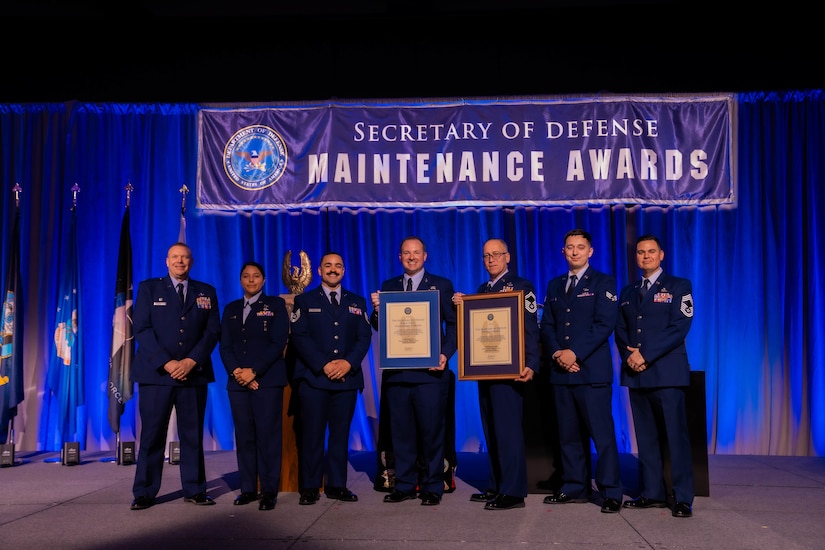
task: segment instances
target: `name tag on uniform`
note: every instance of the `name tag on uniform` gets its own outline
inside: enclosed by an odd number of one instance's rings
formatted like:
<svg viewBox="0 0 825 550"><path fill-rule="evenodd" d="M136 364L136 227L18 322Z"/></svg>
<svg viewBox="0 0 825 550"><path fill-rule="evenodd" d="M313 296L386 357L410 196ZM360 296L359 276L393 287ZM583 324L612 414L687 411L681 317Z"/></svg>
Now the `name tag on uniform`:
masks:
<svg viewBox="0 0 825 550"><path fill-rule="evenodd" d="M153 302L154 307L155 306L166 306L167 304L168 303L163 300L160 300L158 301Z"/></svg>
<svg viewBox="0 0 825 550"><path fill-rule="evenodd" d="M308 308L308 312L311 313L319 313L322 311L321 308Z"/></svg>

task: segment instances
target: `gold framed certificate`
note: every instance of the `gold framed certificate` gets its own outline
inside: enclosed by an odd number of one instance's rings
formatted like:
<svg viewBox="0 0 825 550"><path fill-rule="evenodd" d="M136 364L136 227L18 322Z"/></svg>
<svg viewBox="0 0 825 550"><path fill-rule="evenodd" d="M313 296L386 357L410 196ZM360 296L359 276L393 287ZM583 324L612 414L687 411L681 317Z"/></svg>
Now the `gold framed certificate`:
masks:
<svg viewBox="0 0 825 550"><path fill-rule="evenodd" d="M458 358L459 380L475 380L514 379L522 374L525 360L524 327L524 291L517 291L464 295L458 306Z"/></svg>
<svg viewBox="0 0 825 550"><path fill-rule="evenodd" d="M439 290L434 290L408 292L400 291L381 291L380 296L379 319L379 334L380 352L379 369L403 368L430 368L439 366L441 341Z"/></svg>

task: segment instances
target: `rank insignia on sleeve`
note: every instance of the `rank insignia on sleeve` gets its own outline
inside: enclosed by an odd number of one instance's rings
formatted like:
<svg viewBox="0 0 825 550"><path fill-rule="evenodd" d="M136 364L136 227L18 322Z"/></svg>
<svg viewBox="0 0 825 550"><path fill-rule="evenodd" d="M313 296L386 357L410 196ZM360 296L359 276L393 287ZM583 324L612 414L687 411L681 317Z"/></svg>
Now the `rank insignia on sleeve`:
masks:
<svg viewBox="0 0 825 550"><path fill-rule="evenodd" d="M682 297L680 305L680 311L687 317L692 318L694 313L694 306L692 296L690 293Z"/></svg>
<svg viewBox="0 0 825 550"><path fill-rule="evenodd" d="M536 313L538 308L536 296L535 296L534 292L530 291L525 296L524 300L525 306L525 310L531 313Z"/></svg>
<svg viewBox="0 0 825 550"><path fill-rule="evenodd" d="M300 317L300 309L293 311L292 315L291 316L291 322L294 323L298 321Z"/></svg>
<svg viewBox="0 0 825 550"><path fill-rule="evenodd" d="M617 300L617 296L609 291L606 291L605 294L607 299L613 302L616 302Z"/></svg>

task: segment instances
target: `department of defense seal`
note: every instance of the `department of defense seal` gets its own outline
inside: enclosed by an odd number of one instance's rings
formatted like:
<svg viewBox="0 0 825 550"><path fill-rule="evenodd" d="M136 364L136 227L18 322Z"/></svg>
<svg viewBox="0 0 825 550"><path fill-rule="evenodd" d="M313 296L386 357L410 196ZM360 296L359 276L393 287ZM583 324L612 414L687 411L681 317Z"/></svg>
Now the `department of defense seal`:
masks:
<svg viewBox="0 0 825 550"><path fill-rule="evenodd" d="M270 186L279 180L283 175L287 166L288 154L284 139L273 129L263 125L256 125L243 128L237 132L227 141L223 155L224 168L227 175L234 184L243 189L251 191L261 190Z"/></svg>

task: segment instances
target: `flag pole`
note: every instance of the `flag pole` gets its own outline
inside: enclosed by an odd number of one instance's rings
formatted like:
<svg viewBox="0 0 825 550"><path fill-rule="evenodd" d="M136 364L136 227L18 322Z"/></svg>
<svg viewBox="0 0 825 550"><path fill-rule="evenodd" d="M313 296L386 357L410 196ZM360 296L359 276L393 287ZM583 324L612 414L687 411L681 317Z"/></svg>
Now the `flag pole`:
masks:
<svg viewBox="0 0 825 550"><path fill-rule="evenodd" d="M15 416L11 416L10 422L7 442L13 447L15 443L14 439L15 435L14 424ZM19 195L22 189L17 181L12 189L14 193L15 207L15 212L19 211ZM15 350L16 353L22 350Z"/></svg>
<svg viewBox="0 0 825 550"><path fill-rule="evenodd" d="M122 460L121 437L121 432L119 428L116 433L116 464L122 464ZM125 209L128 210L130 206L131 193L134 189L130 181L129 181L125 187L126 194Z"/></svg>
<svg viewBox="0 0 825 550"><path fill-rule="evenodd" d="M186 243L186 221L185 217L186 205L186 196L189 191L188 187L184 184L179 190L182 196L181 203L181 216L180 227L179 231L178 242Z"/></svg>
<svg viewBox="0 0 825 550"><path fill-rule="evenodd" d="M187 244L186 233L186 220L185 216L186 206L186 199L189 189L184 182L179 191L181 194L181 212L179 232L177 242ZM174 405L173 410L170 416L169 424L167 430L167 442L171 443L177 441L178 434L177 415ZM171 460L171 456L168 443L165 449L165 459Z"/></svg>
<svg viewBox="0 0 825 550"><path fill-rule="evenodd" d="M16 414L11 417L9 423L6 427L7 429L7 443L11 446L12 457L15 443L15 429L14 427ZM15 215L19 217L20 195L22 188L17 181L12 189L14 194L15 208ZM22 353L22 349L15 349L13 353ZM15 327L15 331L16 331L23 327ZM19 240L19 233L15 238ZM13 406L16 410L17 403ZM12 368L14 368L14 362L12 362ZM7 280L5 284L9 284ZM16 380L14 383L17 384Z"/></svg>
<svg viewBox="0 0 825 550"><path fill-rule="evenodd" d="M108 390L109 396L109 423L116 437L116 454L114 462L118 464L134 464L134 443L130 445L131 453L129 460L124 461L124 449L126 445L122 442L121 417L124 411L125 403L132 398L131 368L132 358L134 354L134 343L131 325L132 289L132 262L129 213L131 194L134 188L129 181L125 187L126 199L121 228L115 289L112 342L109 370Z"/></svg>
<svg viewBox="0 0 825 550"><path fill-rule="evenodd" d="M78 269L77 218L78 195L82 189L76 182L71 188L72 202L66 251L63 259L66 263L61 266L61 273L55 329L55 354L51 357L47 374L47 385L57 399L57 427L62 454L60 461L63 465L72 465L80 463L81 432L86 430L78 424L78 408L85 405L83 374L83 339L78 332L83 323L80 318L81 288ZM54 462L48 459L44 462Z"/></svg>

